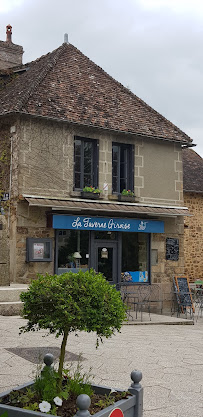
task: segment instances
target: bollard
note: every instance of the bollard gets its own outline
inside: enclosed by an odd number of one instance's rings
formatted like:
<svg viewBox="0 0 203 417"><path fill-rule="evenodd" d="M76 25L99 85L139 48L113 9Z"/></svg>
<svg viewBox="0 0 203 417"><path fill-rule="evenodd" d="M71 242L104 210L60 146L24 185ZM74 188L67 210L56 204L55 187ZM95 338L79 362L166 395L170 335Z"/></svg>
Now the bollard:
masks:
<svg viewBox="0 0 203 417"><path fill-rule="evenodd" d="M48 353L44 356L44 362L46 366L51 366L54 360L54 356L52 354Z"/></svg>
<svg viewBox="0 0 203 417"><path fill-rule="evenodd" d="M128 390L131 393L136 396L136 400L135 413L134 417L142 417L143 415L143 389L140 383L140 382L142 378L142 372L137 370L135 370L131 372L131 378L133 382L132 383Z"/></svg>
<svg viewBox="0 0 203 417"><path fill-rule="evenodd" d="M82 394L77 397L76 403L79 409L75 415L74 417L88 417L90 416L90 412L88 410L89 406L90 408L91 400L89 396L85 394Z"/></svg>
<svg viewBox="0 0 203 417"><path fill-rule="evenodd" d="M48 371L50 376L52 374L53 374L54 369L52 365L54 361L54 356L52 354L48 353L44 356L44 361L45 365L41 371L41 377L43 377L44 372Z"/></svg>

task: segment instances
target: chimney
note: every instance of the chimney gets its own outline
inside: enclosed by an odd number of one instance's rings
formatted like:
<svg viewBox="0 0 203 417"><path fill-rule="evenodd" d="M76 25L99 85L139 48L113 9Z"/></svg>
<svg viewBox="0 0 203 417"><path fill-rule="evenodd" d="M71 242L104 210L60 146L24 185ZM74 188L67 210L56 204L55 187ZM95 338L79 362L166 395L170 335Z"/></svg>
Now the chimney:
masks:
<svg viewBox="0 0 203 417"><path fill-rule="evenodd" d="M10 24L6 26L6 36L7 34L6 42L12 43L12 36L11 38L12 32L12 27Z"/></svg>
<svg viewBox="0 0 203 417"><path fill-rule="evenodd" d="M17 45L13 43L12 42L12 27L10 24L6 26L6 41L0 41L0 70L5 70L9 68L13 68L13 67L22 65L22 60L23 50L22 46Z"/></svg>

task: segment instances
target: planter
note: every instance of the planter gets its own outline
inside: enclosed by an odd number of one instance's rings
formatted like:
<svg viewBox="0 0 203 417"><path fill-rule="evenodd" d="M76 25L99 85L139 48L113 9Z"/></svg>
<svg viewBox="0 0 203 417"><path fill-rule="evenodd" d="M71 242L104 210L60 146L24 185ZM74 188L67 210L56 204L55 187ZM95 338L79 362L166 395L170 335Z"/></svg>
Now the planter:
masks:
<svg viewBox="0 0 203 417"><path fill-rule="evenodd" d="M118 201L125 202L132 202L132 203L136 201L136 197L134 196L125 195L119 194L118 197Z"/></svg>
<svg viewBox="0 0 203 417"><path fill-rule="evenodd" d="M141 372L137 371L133 371L131 374L131 378L133 382L128 390L131 394L127 399L123 399L118 401L113 404L94 414L92 414L96 417L109 417L113 410L118 409L122 411L124 417L142 417L143 413L143 390L139 382L141 381L142 377ZM7 411L7 417L44 417L45 415L49 417L54 416L47 413L38 412L24 409L3 404L0 404L0 416ZM86 394L83 394L78 396L76 401L78 409L77 413L75 417L89 417L90 415L88 410L91 400ZM12 392L10 391L19 390L24 390L28 387L32 389L33 381L31 381L12 390L7 391L1 394L0 395L0 401L2 400ZM112 389L104 386L92 385L92 389L96 394L109 395ZM120 389L115 391L122 392ZM114 416L116 417L116 411ZM119 416L122 415L120 412Z"/></svg>
<svg viewBox="0 0 203 417"><path fill-rule="evenodd" d="M94 199L99 199L100 197L100 193L96 193L90 192L81 191L81 197L85 199L92 199L96 200Z"/></svg>

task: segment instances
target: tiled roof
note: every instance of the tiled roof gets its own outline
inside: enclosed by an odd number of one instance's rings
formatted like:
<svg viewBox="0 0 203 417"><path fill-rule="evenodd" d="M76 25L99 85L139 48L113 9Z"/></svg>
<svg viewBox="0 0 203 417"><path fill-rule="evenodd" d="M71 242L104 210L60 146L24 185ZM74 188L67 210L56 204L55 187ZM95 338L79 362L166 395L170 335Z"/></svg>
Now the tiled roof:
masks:
<svg viewBox="0 0 203 417"><path fill-rule="evenodd" d="M27 70L13 77L10 83L0 88L0 115L16 112L62 120L82 125L86 125L118 131L125 132L187 143L193 141L187 135L126 88L116 81L90 60L71 44L64 44L56 50L22 67Z"/></svg>
<svg viewBox="0 0 203 417"><path fill-rule="evenodd" d="M92 213L96 212L97 216L99 213L100 215L105 214L109 216L113 215L129 217L136 215L153 216L166 216L166 217L183 215L186 216L190 215L187 208L173 207L154 207L145 205L128 203L116 203L97 201L85 200L64 200L44 198L30 197L24 197L28 202L30 206L40 206L49 208L59 210L77 213Z"/></svg>
<svg viewBox="0 0 203 417"><path fill-rule="evenodd" d="M183 187L184 191L191 191L203 193L203 158L194 151L195 150L189 149L183 149Z"/></svg>

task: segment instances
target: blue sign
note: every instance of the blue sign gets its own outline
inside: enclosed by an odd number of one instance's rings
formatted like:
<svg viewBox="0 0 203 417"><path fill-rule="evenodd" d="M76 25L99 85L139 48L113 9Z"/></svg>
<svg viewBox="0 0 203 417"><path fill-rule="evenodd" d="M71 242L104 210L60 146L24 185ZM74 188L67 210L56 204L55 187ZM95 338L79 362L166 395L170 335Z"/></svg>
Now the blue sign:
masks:
<svg viewBox="0 0 203 417"><path fill-rule="evenodd" d="M149 282L148 271L126 271L121 274L122 280L122 282L128 283L133 282Z"/></svg>
<svg viewBox="0 0 203 417"><path fill-rule="evenodd" d="M164 222L160 221L146 220L137 219L115 218L109 218L86 216L81 216L77 215L73 216L69 215L53 215L53 229L66 229L83 230L106 231L112 231L133 232L156 233L164 233Z"/></svg>

